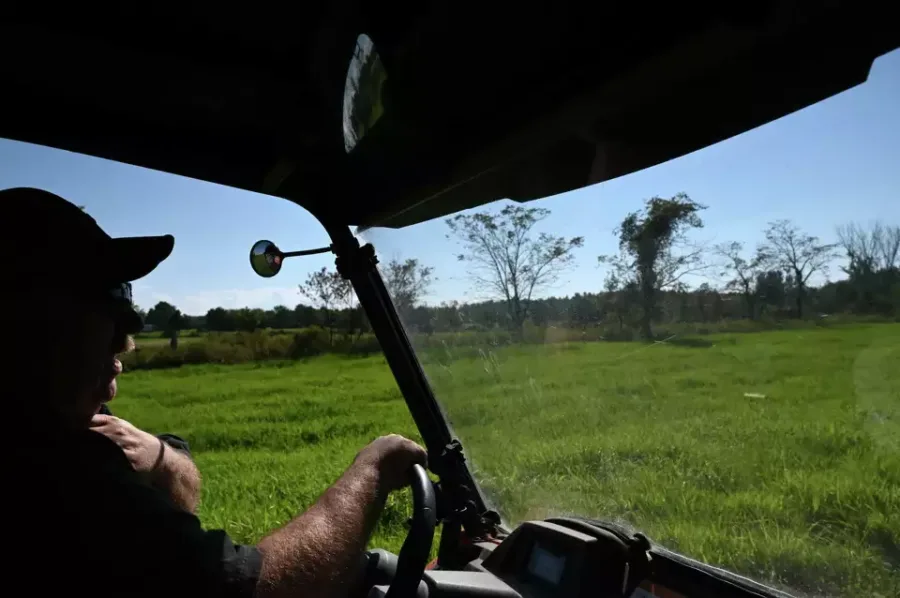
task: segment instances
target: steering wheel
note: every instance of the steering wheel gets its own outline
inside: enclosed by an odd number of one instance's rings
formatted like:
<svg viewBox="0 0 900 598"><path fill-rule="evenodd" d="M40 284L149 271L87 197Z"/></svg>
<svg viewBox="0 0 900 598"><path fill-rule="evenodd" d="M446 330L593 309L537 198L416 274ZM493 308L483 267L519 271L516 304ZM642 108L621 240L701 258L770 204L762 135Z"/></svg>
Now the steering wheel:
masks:
<svg viewBox="0 0 900 598"><path fill-rule="evenodd" d="M386 598L415 598L426 567L431 551L436 523L436 500L433 486L424 468L417 464L412 467L410 483L413 496L413 515L410 529L398 555L396 573L386 594Z"/></svg>

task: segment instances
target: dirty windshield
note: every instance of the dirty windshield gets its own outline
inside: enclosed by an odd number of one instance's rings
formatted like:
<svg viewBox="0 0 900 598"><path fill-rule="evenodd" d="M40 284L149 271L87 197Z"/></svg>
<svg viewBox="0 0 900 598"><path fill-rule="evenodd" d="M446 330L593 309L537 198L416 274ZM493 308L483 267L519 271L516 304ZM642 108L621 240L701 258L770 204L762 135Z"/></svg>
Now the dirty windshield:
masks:
<svg viewBox="0 0 900 598"><path fill-rule="evenodd" d="M816 595L900 594L900 264L900 52L878 59L867 84L720 144L629 176L528 204L501 201L401 230L378 228L363 233L380 255L380 268L442 408L463 445L483 490L509 526L531 519L570 514L630 524L668 548L777 586Z"/></svg>

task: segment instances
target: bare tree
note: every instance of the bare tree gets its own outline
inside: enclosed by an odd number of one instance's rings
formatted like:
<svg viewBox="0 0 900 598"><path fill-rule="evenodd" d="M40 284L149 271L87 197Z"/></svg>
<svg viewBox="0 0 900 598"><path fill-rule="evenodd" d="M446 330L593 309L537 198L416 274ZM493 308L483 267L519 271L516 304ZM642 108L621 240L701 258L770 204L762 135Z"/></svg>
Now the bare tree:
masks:
<svg viewBox="0 0 900 598"><path fill-rule="evenodd" d="M342 308L351 307L355 297L350 282L342 278L338 272L330 272L324 267L319 270L309 274L306 281L299 285L300 293L324 313L326 326L329 332L329 343L333 344L336 325L336 311Z"/></svg>
<svg viewBox="0 0 900 598"><path fill-rule="evenodd" d="M682 287L684 276L705 270L708 266L703 259L704 247L688 243L686 232L693 228L700 228L704 225L698 213L706 207L694 202L686 193L680 193L670 198L654 197L646 201L642 212L636 211L628 214L616 230L619 240L620 254L613 256L599 256L598 260L611 266L621 281L635 283L640 290L641 304L641 334L648 340L653 338L652 321L659 292L668 289L676 290Z"/></svg>
<svg viewBox="0 0 900 598"><path fill-rule="evenodd" d="M885 225L878 221L867 230L854 222L836 228L839 242L851 263L855 262L867 264L874 271L891 269L900 266L900 226Z"/></svg>
<svg viewBox="0 0 900 598"><path fill-rule="evenodd" d="M878 246L880 255L882 260L881 265L883 269L895 269L900 268L900 226L895 225L882 227L878 239Z"/></svg>
<svg viewBox="0 0 900 598"><path fill-rule="evenodd" d="M756 317L756 301L757 295L755 286L758 277L764 270L764 256L758 252L748 259L743 256L744 248L742 243L737 242L719 244L715 248L715 253L723 260L721 276L727 279L725 285L726 290L740 293L744 299L747 316L752 319Z"/></svg>
<svg viewBox="0 0 900 598"><path fill-rule="evenodd" d="M401 261L394 259L381 269L385 284L399 313L403 314L415 307L428 292L432 282L433 268L421 265L417 259L408 259Z"/></svg>
<svg viewBox="0 0 900 598"><path fill-rule="evenodd" d="M470 264L471 279L479 290L505 302L511 327L520 332L528 315L533 295L555 284L564 270L572 264L574 248L583 247L583 237L566 238L543 233L534 234L534 227L551 213L544 208L527 208L520 206L506 206L498 213L483 212L467 215L458 215L446 220L451 236L457 237L465 250L457 258Z"/></svg>
<svg viewBox="0 0 900 598"><path fill-rule="evenodd" d="M879 221L867 229L854 223L838 227L837 232L840 244L843 248L848 259L848 265L841 267L848 277L846 284L852 289L850 298L855 310L867 313L875 312L890 313L896 310L898 306L897 284L900 279L900 265L897 260L900 249L900 226L887 226Z"/></svg>
<svg viewBox="0 0 900 598"><path fill-rule="evenodd" d="M796 289L796 310L797 318L803 318L803 306L807 292L809 279L816 273L827 274L830 262L838 257L836 250L838 244L825 244L820 242L818 237L805 234L795 224L788 220L779 220L771 223L765 232L766 243L759 247L759 252L767 265L773 265L789 274Z"/></svg>
<svg viewBox="0 0 900 598"><path fill-rule="evenodd" d="M707 271L710 266L706 259L707 247L700 243L692 243L683 238L670 251L666 251L660 254L657 260L657 290L683 291L689 288L684 281L685 277Z"/></svg>

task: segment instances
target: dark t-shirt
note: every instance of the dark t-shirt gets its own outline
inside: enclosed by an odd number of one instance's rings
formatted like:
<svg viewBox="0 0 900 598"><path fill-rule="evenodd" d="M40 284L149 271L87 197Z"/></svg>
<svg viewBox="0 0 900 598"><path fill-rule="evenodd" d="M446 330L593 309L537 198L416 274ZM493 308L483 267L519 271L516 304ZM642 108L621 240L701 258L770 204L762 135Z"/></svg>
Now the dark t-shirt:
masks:
<svg viewBox="0 0 900 598"><path fill-rule="evenodd" d="M262 558L255 547L234 545L224 530L205 531L196 517L174 506L165 494L147 486L131 466L121 449L104 435L88 430L76 432L26 428L13 435L24 432L32 443L12 442L4 494L10 497L5 526L4 586L14 595L73 595L108 596L253 596Z"/></svg>

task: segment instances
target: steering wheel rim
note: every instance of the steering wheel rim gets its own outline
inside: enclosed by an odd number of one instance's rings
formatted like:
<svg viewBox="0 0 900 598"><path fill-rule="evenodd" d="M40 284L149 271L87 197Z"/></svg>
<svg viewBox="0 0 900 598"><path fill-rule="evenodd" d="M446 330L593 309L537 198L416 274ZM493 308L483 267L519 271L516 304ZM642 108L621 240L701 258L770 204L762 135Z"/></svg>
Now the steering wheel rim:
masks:
<svg viewBox="0 0 900 598"><path fill-rule="evenodd" d="M398 555L396 574L387 591L386 598L415 598L431 553L436 522L436 502L434 489L425 469L420 465L414 464L410 473L410 481L413 497L413 513L411 527Z"/></svg>

